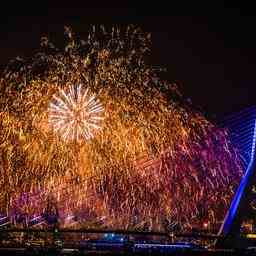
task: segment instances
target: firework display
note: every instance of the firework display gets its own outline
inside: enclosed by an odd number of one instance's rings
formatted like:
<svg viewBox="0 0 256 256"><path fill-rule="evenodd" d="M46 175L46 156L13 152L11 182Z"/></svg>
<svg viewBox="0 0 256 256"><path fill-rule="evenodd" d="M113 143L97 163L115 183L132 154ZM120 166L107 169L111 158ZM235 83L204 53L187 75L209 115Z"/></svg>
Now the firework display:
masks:
<svg viewBox="0 0 256 256"><path fill-rule="evenodd" d="M88 88L82 92L82 85L80 84L77 86L71 86L67 94L61 89L59 97L53 96L55 101L50 103L49 110L49 119L50 125L52 125L55 131L61 133L64 140L74 140L78 141L82 138L87 139L94 138L92 130L98 129L101 127L97 123L103 118L99 115L103 110L103 108L94 95L90 96L88 94Z"/></svg>
<svg viewBox="0 0 256 256"><path fill-rule="evenodd" d="M158 73L145 61L149 55L151 42L150 35L133 26L122 28L114 27L109 31L103 26L91 28L86 40L77 39L69 27L65 27L66 44L63 50L58 49L44 36L41 41L41 50L30 59L26 60L18 58L8 65L1 79L0 102L0 211L13 217L18 225L17 217L34 218L49 209L49 201L57 209L60 226L122 228L152 230L169 230L179 227L184 230L204 220L215 223L222 219L242 173L239 155L229 141L227 131L216 127L204 118L202 114L191 109L181 95L176 85L161 80Z"/></svg>

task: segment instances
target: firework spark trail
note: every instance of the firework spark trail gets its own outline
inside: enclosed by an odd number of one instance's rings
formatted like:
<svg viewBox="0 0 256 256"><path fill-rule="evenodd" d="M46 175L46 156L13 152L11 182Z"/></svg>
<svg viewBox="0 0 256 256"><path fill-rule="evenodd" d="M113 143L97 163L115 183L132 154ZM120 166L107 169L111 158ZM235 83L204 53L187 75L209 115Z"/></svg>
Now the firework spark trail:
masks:
<svg viewBox="0 0 256 256"><path fill-rule="evenodd" d="M54 101L50 103L49 108L49 120L50 124L56 132L60 133L65 141L69 140L74 141L74 140L78 141L82 139L88 140L94 137L94 130L100 129L100 122L103 118L101 113L105 110L102 105L96 97L95 95L89 95L88 88L84 89L80 83L78 86L71 86L66 94L63 90L60 90L60 96L53 95Z"/></svg>
<svg viewBox="0 0 256 256"><path fill-rule="evenodd" d="M36 62L14 73L9 66L0 84L0 144L0 194L2 199L0 206L2 212L19 212L32 216L39 214L47 207L47 200L52 196L60 211L60 223L64 226L70 224L64 220L68 216L76 216L78 226L148 229L162 230L167 228L165 223L172 227L179 225L185 229L206 219L214 224L223 218L227 206L243 171L238 154L229 141L226 131L215 127L200 114L187 107L176 85L156 79L156 75L150 66L144 62L144 57L150 47L150 37L137 29L129 27L123 34L114 29L111 35L95 30L85 42L70 43L65 53L53 55L42 54L40 61L47 60L47 68L41 78L35 75ZM28 195L29 200L19 201L24 193ZM26 85L19 83L26 80Z"/></svg>

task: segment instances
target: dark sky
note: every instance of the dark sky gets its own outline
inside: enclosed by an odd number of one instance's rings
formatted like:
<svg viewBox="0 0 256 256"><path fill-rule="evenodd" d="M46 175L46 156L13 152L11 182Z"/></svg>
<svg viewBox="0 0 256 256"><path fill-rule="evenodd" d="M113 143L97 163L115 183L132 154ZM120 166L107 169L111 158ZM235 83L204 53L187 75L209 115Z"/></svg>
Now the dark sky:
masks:
<svg viewBox="0 0 256 256"><path fill-rule="evenodd" d="M195 105L199 106L209 117L218 116L240 110L256 103L255 87L256 81L256 74L255 70L256 64L256 17L243 15L242 11L237 8L228 9L222 8L210 12L206 11L204 15L192 16L173 16L167 9L149 13L142 8L78 8L39 6L31 11L27 10L11 9L2 10L0 29L0 61L1 69L12 58L18 55L22 56L31 54L39 45L40 36L47 34L56 39L62 36L64 25L71 25L75 31L86 31L89 24L126 24L131 23L140 25L145 30L152 33L153 43L153 65L167 68L166 77L171 81L179 81L182 85L186 96L191 98Z"/></svg>

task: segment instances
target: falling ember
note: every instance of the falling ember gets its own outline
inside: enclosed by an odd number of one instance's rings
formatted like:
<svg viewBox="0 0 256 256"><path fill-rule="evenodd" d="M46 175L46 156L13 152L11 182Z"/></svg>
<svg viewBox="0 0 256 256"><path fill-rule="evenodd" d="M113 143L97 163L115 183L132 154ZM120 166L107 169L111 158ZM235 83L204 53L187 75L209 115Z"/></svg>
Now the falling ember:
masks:
<svg viewBox="0 0 256 256"><path fill-rule="evenodd" d="M222 220L241 176L243 172L239 154L230 141L227 131L212 124L200 113L187 104L176 84L161 80L153 67L146 62L151 43L150 36L134 26L129 26L123 29L115 28L108 32L103 26L97 28L93 27L86 40L75 39L71 30L66 27L67 45L62 51L43 37L42 42L42 51L27 62L18 59L7 67L0 81L0 213L7 214L13 217L21 215L34 220L52 205L58 209L60 226L74 225L78 227L137 229L144 230L171 230L180 228L184 230L207 220L210 226Z"/></svg>
<svg viewBox="0 0 256 256"><path fill-rule="evenodd" d="M83 139L88 140L93 138L97 130L101 129L100 123L103 119L102 114L104 110L103 106L96 97L97 96L90 93L88 88L83 88L82 84L80 84L76 86L71 86L67 92L61 89L57 96L53 94L53 100L50 104L48 109L49 113L49 123L52 127L56 133L58 133L62 136L65 141L79 141Z"/></svg>

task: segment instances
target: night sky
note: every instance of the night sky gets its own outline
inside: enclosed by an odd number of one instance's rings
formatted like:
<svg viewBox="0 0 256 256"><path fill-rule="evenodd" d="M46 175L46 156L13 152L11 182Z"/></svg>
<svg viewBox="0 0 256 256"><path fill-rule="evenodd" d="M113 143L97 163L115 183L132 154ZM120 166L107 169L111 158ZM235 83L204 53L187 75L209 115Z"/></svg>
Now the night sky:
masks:
<svg viewBox="0 0 256 256"><path fill-rule="evenodd" d="M210 118L217 117L241 110L256 103L256 96L255 92L256 76L255 68L256 64L256 17L246 16L238 8L228 9L223 8L207 13L203 16L173 16L166 10L157 10L154 16L149 15L143 8L81 8L39 6L32 11L26 10L19 11L19 7L11 11L3 9L0 21L0 60L1 70L14 56L28 56L39 47L39 40L42 35L48 35L57 41L63 36L63 25L71 25L74 31L81 32L86 32L90 24L127 24L132 23L141 26L144 30L152 33L153 47L151 62L154 66L167 68L167 72L163 76L169 80L180 83L186 96Z"/></svg>

